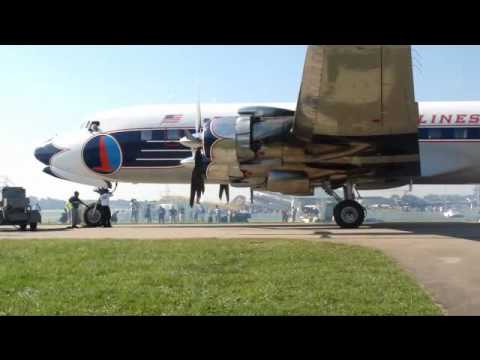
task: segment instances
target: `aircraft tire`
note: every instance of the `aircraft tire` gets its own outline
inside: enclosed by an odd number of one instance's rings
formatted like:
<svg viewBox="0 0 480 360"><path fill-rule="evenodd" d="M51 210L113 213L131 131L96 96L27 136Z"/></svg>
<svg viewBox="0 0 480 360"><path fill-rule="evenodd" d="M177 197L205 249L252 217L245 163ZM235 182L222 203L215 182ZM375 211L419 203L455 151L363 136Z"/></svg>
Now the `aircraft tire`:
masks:
<svg viewBox="0 0 480 360"><path fill-rule="evenodd" d="M89 227L99 227L102 223L102 215L98 208L94 205L96 204L90 204L84 213L84 220L85 224Z"/></svg>
<svg viewBox="0 0 480 360"><path fill-rule="evenodd" d="M362 225L365 219L366 214L364 209L358 202L351 200L344 200L337 204L334 209L334 219L338 226L349 229L356 228Z"/></svg>
<svg viewBox="0 0 480 360"><path fill-rule="evenodd" d="M37 231L37 223L31 223L30 226L30 231Z"/></svg>

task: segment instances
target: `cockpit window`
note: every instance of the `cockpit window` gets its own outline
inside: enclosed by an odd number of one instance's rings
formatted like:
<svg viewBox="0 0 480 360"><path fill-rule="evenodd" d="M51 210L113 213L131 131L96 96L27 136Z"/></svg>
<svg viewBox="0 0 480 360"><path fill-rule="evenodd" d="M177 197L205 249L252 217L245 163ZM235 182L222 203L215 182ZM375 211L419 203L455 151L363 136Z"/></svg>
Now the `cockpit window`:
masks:
<svg viewBox="0 0 480 360"><path fill-rule="evenodd" d="M87 122L87 127L90 132L97 132L99 131L100 123L99 121L92 121L88 123Z"/></svg>
<svg viewBox="0 0 480 360"><path fill-rule="evenodd" d="M145 130L141 132L141 140L144 141L151 141L153 137L153 132L150 130Z"/></svg>

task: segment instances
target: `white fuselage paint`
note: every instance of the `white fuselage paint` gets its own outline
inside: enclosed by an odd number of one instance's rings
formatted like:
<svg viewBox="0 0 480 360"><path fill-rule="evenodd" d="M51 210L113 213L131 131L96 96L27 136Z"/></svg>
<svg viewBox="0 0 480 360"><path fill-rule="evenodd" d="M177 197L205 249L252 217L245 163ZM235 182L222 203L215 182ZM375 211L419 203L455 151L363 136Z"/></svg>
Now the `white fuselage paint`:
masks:
<svg viewBox="0 0 480 360"><path fill-rule="evenodd" d="M123 168L111 175L101 175L90 170L85 164L82 157L82 150L86 142L94 136L86 129L87 120L82 126L81 130L68 136L61 136L53 139L53 144L64 150L51 159L50 166L53 172L70 181L96 186L100 186L104 180L132 183L190 183L192 167L180 165L168 168L143 167ZM421 168L421 178L415 180L416 183L429 184L465 184L480 183L480 160L478 155L480 148L480 138L464 137L459 134L450 138L435 138L435 130L433 130L433 138L419 138ZM100 133L107 134L122 131L158 129L194 129L197 116L197 104L186 105L158 105L126 108L96 114L87 121L100 121ZM423 134L429 129L461 129L478 129L480 133L480 102L419 102L419 131ZM292 110L296 109L296 103L287 103L253 104L205 104L201 106L202 118L209 118L229 116L237 116L239 108L254 106L267 106ZM180 120L172 119L164 120L168 116L177 114L184 116Z"/></svg>

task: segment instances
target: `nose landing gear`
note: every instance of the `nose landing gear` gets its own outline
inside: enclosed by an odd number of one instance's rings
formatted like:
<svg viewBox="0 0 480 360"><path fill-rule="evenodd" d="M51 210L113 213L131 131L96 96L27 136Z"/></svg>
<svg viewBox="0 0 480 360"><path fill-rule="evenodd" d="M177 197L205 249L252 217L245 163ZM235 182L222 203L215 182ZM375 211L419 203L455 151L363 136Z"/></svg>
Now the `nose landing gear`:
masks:
<svg viewBox="0 0 480 360"><path fill-rule="evenodd" d="M93 203L95 204L90 204L84 213L84 220L85 224L89 227L98 227L101 225L102 221L102 214L97 203Z"/></svg>
<svg viewBox="0 0 480 360"><path fill-rule="evenodd" d="M338 226L342 228L349 228L347 229L357 228L362 225L366 217L366 211L364 207L355 200L354 187L353 183L348 183L343 186L345 200L342 200L340 196L332 190L328 184L323 187L327 194L335 198L338 202L333 211L334 219Z"/></svg>

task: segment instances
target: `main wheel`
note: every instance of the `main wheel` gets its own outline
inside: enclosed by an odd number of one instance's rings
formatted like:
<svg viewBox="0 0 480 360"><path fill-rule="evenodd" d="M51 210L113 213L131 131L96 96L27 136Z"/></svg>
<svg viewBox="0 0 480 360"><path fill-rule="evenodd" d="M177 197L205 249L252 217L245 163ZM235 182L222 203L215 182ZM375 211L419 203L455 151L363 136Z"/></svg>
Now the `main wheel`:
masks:
<svg viewBox="0 0 480 360"><path fill-rule="evenodd" d="M27 224L21 224L20 227L20 231L26 231L27 229Z"/></svg>
<svg viewBox="0 0 480 360"><path fill-rule="evenodd" d="M343 228L357 228L362 225L365 219L365 211L363 207L357 202L352 200L346 200L337 204L334 209L334 218L337 225Z"/></svg>
<svg viewBox="0 0 480 360"><path fill-rule="evenodd" d="M88 206L84 213L84 221L88 227L97 227L101 225L102 223L102 214L99 209L97 205L96 207L95 204L91 204L93 205Z"/></svg>
<svg viewBox="0 0 480 360"><path fill-rule="evenodd" d="M30 226L30 231L37 231L37 223L31 223Z"/></svg>

